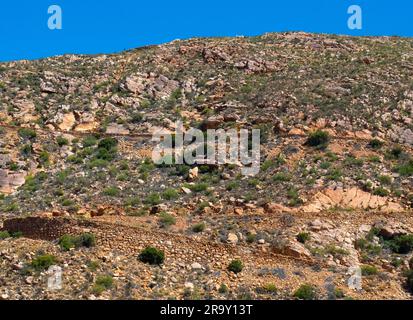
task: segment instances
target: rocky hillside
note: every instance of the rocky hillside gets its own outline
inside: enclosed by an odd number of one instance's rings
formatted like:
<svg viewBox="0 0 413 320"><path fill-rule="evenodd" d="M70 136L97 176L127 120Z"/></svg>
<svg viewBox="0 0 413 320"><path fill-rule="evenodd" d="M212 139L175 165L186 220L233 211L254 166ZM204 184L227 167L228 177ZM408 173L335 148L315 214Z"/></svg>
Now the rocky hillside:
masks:
<svg viewBox="0 0 413 320"><path fill-rule="evenodd" d="M413 40L408 38L358 38L296 33L282 33L249 38L194 39L132 50L114 55L82 56L69 55L34 61L22 61L0 64L0 218L4 225L0 239L0 297L33 299L186 298L229 298L280 299L301 298L310 292L310 298L410 299L409 287L413 287L413 222L411 217L413 200ZM173 131L177 119L187 128L255 128L261 130L261 168L258 175L251 177L241 175L239 165L156 165L150 159L153 146L150 135L160 128ZM52 265L63 267L63 288L54 292L47 289L47 268ZM163 251L164 259L160 265L143 262L139 255L148 245ZM347 287L349 267L359 266L363 274L363 288L357 291ZM86 234L93 237L93 245L83 246L70 237ZM54 226L53 234L44 236L42 223ZM62 232L62 219L78 226ZM28 228L33 217L40 219L39 228Z"/></svg>

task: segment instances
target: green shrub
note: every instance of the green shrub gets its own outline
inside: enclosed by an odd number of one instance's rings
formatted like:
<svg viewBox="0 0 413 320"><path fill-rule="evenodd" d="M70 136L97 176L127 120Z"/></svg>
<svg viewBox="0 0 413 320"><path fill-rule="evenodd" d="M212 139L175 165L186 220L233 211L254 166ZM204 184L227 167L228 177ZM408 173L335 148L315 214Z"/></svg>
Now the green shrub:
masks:
<svg viewBox="0 0 413 320"><path fill-rule="evenodd" d="M308 284L303 284L294 292L293 296L298 299L303 300L315 300L317 296L317 292L316 288L312 285Z"/></svg>
<svg viewBox="0 0 413 320"><path fill-rule="evenodd" d="M92 289L95 294L99 295L104 291L110 289L113 285L113 279L111 276L107 275L103 276L98 276Z"/></svg>
<svg viewBox="0 0 413 320"><path fill-rule="evenodd" d="M59 239L58 243L61 249L65 251L69 251L71 249L75 247L75 238L70 235L64 235Z"/></svg>
<svg viewBox="0 0 413 320"><path fill-rule="evenodd" d="M385 175L381 175L378 177L378 181L379 180L381 184L390 185L392 182L392 178L389 176Z"/></svg>
<svg viewBox="0 0 413 320"><path fill-rule="evenodd" d="M108 165L108 161L107 160L99 159L93 159L88 165L88 167L92 169L93 168L103 168L107 166Z"/></svg>
<svg viewBox="0 0 413 320"><path fill-rule="evenodd" d="M406 283L408 288L411 293L413 293L413 270L409 270L406 274Z"/></svg>
<svg viewBox="0 0 413 320"><path fill-rule="evenodd" d="M395 169L400 175L404 176L408 176L413 175L413 160L411 160L407 162L396 167Z"/></svg>
<svg viewBox="0 0 413 320"><path fill-rule="evenodd" d="M178 193L175 189L171 188L167 188L162 194L162 197L166 200L172 200L178 198L179 194Z"/></svg>
<svg viewBox="0 0 413 320"><path fill-rule="evenodd" d="M157 205L161 203L161 199L159 194L157 193L152 193L148 195L144 201L145 204L150 205Z"/></svg>
<svg viewBox="0 0 413 320"><path fill-rule="evenodd" d="M399 159L403 153L403 150L401 146L397 145L392 148L392 149L388 151L388 157L392 159Z"/></svg>
<svg viewBox="0 0 413 320"><path fill-rule="evenodd" d="M65 138L61 136L58 136L56 139L57 144L61 147L69 144L69 143L68 139Z"/></svg>
<svg viewBox="0 0 413 320"><path fill-rule="evenodd" d="M333 168L329 170L327 177L328 180L336 181L340 181L343 175L340 169L336 168Z"/></svg>
<svg viewBox="0 0 413 320"><path fill-rule="evenodd" d="M334 291L334 297L337 299L341 299L345 298L345 294L341 289L337 288L335 288Z"/></svg>
<svg viewBox="0 0 413 320"><path fill-rule="evenodd" d="M281 173L276 173L272 178L273 181L276 182L287 182L291 180L291 176L287 173L279 172Z"/></svg>
<svg viewBox="0 0 413 320"><path fill-rule="evenodd" d="M119 196L120 192L120 190L116 187L109 187L105 189L104 189L103 193L104 195L114 197Z"/></svg>
<svg viewBox="0 0 413 320"><path fill-rule="evenodd" d="M20 153L24 156L26 157L32 154L32 145L30 144L24 144L20 149Z"/></svg>
<svg viewBox="0 0 413 320"><path fill-rule="evenodd" d="M372 255L377 255L381 253L382 252L382 248L381 246L377 244L371 243L366 239L361 239L356 239L355 244L355 248L358 250L362 250L366 252L367 254Z"/></svg>
<svg viewBox="0 0 413 320"><path fill-rule="evenodd" d="M189 186L190 190L192 190L194 192L202 192L207 190L209 186L207 183L196 183L198 184L191 185Z"/></svg>
<svg viewBox="0 0 413 320"><path fill-rule="evenodd" d="M139 197L131 197L125 200L125 206L130 207L132 207L140 205L141 201L141 198Z"/></svg>
<svg viewBox="0 0 413 320"><path fill-rule="evenodd" d="M109 137L111 138L105 138L99 141L98 146L99 149L104 149L108 151L110 151L114 149L117 146L118 142L116 139Z"/></svg>
<svg viewBox="0 0 413 320"><path fill-rule="evenodd" d="M61 205L65 207L69 207L75 204L75 202L73 200L69 199L62 199L61 201Z"/></svg>
<svg viewBox="0 0 413 320"><path fill-rule="evenodd" d="M310 234L306 232L302 232L298 234L296 238L298 242L305 244L305 242L307 242L310 238Z"/></svg>
<svg viewBox="0 0 413 320"><path fill-rule="evenodd" d="M43 165L48 164L50 159L50 156L48 152L46 151L42 151L39 155L39 162Z"/></svg>
<svg viewBox="0 0 413 320"><path fill-rule="evenodd" d="M391 264L393 266L396 268L398 268L402 265L403 261L401 258L397 257L396 257L392 259Z"/></svg>
<svg viewBox="0 0 413 320"><path fill-rule="evenodd" d="M139 254L138 258L141 262L146 263L153 265L159 265L163 263L165 258L165 256L164 252L153 247L147 247Z"/></svg>
<svg viewBox="0 0 413 320"><path fill-rule="evenodd" d="M98 148L95 155L96 159L99 159L108 161L112 161L116 156L116 148L108 150L104 148Z"/></svg>
<svg viewBox="0 0 413 320"><path fill-rule="evenodd" d="M90 233L82 233L81 235L76 238L76 247L84 247L88 248L93 247L96 245L96 239L94 234Z"/></svg>
<svg viewBox="0 0 413 320"><path fill-rule="evenodd" d="M330 137L328 133L324 131L320 130L316 130L316 131L310 133L306 142L307 145L314 147L326 147L328 144L330 140Z"/></svg>
<svg viewBox="0 0 413 320"><path fill-rule="evenodd" d="M368 146L373 149L377 150L381 148L384 144L384 142L378 139L373 139L369 142Z"/></svg>
<svg viewBox="0 0 413 320"><path fill-rule="evenodd" d="M269 283L265 285L264 284L263 288L266 292L271 293L277 293L278 290L275 284L271 283Z"/></svg>
<svg viewBox="0 0 413 320"><path fill-rule="evenodd" d="M42 271L46 270L51 266L55 264L56 264L57 260L54 256L47 254L43 254L45 255L39 255L31 261L31 262L30 266L37 271Z"/></svg>
<svg viewBox="0 0 413 320"><path fill-rule="evenodd" d="M247 243L251 243L255 242L257 236L256 235L256 234L249 232L247 234L246 241Z"/></svg>
<svg viewBox="0 0 413 320"><path fill-rule="evenodd" d="M386 243L390 248L390 249L396 253L401 254L406 254L410 253L413 249L413 234L409 234L411 235L404 235L398 236L390 240L386 241Z"/></svg>
<svg viewBox="0 0 413 320"><path fill-rule="evenodd" d="M160 222L162 227L168 227L175 224L176 222L176 218L173 216L165 212L163 212L159 214L160 218Z"/></svg>
<svg viewBox="0 0 413 320"><path fill-rule="evenodd" d="M374 266L368 265L365 265L361 266L361 271L363 276L367 276L376 275L378 272L377 268Z"/></svg>
<svg viewBox="0 0 413 320"><path fill-rule="evenodd" d="M19 238L23 236L23 233L20 231L15 231L17 232L13 232L10 234L12 238Z"/></svg>
<svg viewBox="0 0 413 320"><path fill-rule="evenodd" d="M88 136L86 137L82 140L82 144L84 148L90 147L96 145L97 141L96 137L92 136Z"/></svg>
<svg viewBox="0 0 413 320"><path fill-rule="evenodd" d="M381 197L387 196L389 195L389 191L383 188L383 187L380 187L376 188L373 192L373 194L379 196L383 196Z"/></svg>
<svg viewBox="0 0 413 320"><path fill-rule="evenodd" d="M0 231L0 240L3 240L11 237L11 236L8 231Z"/></svg>
<svg viewBox="0 0 413 320"><path fill-rule="evenodd" d="M14 162L10 162L9 165L9 169L12 171L17 171L19 169L19 165L18 164Z"/></svg>
<svg viewBox="0 0 413 320"><path fill-rule="evenodd" d="M62 250L67 251L68 251L73 248L85 247L89 248L95 246L96 244L96 239L94 235L95 234L88 233L84 233L78 236L65 235L60 238L58 243Z"/></svg>
<svg viewBox="0 0 413 320"><path fill-rule="evenodd" d="M228 267L228 270L235 273L240 273L243 269L244 267L242 261L238 259L232 261L231 262Z"/></svg>
<svg viewBox="0 0 413 320"><path fill-rule="evenodd" d="M134 113L133 115L132 113L131 120L130 118L131 123L140 123L142 121L143 117L144 116L140 113Z"/></svg>
<svg viewBox="0 0 413 320"><path fill-rule="evenodd" d="M229 191L235 190L235 189L239 188L239 182L237 181L230 181L227 185L226 189Z"/></svg>
<svg viewBox="0 0 413 320"><path fill-rule="evenodd" d="M221 286L220 286L218 291L220 292L218 293L224 294L228 293L229 290L227 285L223 283L222 282Z"/></svg>
<svg viewBox="0 0 413 320"><path fill-rule="evenodd" d="M28 128L22 128L18 130L18 132L19 136L24 139L32 139L36 138L37 134L36 134L35 130Z"/></svg>
<svg viewBox="0 0 413 320"><path fill-rule="evenodd" d="M202 232L204 231L206 226L204 222L201 222L196 224L192 227L192 231L198 233Z"/></svg>

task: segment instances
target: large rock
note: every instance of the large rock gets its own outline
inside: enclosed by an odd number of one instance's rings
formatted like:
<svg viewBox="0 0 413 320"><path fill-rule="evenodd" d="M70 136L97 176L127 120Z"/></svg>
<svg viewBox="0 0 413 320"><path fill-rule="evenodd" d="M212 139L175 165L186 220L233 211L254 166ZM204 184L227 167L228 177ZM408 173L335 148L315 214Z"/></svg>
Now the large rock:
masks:
<svg viewBox="0 0 413 320"><path fill-rule="evenodd" d="M25 178L27 174L26 172L11 173L10 171L6 170L0 169L0 193L6 194L10 194L14 192L21 186L25 183Z"/></svg>
<svg viewBox="0 0 413 320"><path fill-rule="evenodd" d="M144 91L146 84L146 79L142 77L137 75L134 75L127 78L124 85L127 90L133 93L138 94L142 93Z"/></svg>
<svg viewBox="0 0 413 320"><path fill-rule="evenodd" d="M239 239L238 239L237 235L233 233L229 233L227 237L227 242L233 244L237 244Z"/></svg>
<svg viewBox="0 0 413 320"><path fill-rule="evenodd" d="M302 245L300 243L294 242L289 242L280 247L273 247L273 251L279 254L280 254L297 258L310 258L311 254L308 249L307 249Z"/></svg>
<svg viewBox="0 0 413 320"><path fill-rule="evenodd" d="M53 118L53 122L57 125L57 128L63 131L69 131L72 129L76 122L75 116L74 116L73 112L70 112L66 113L58 113L54 119Z"/></svg>
<svg viewBox="0 0 413 320"><path fill-rule="evenodd" d="M109 124L106 130L107 135L108 134L113 134L118 135L116 134L123 135L127 135L131 132L127 129L123 127L125 126L117 124L116 124Z"/></svg>
<svg viewBox="0 0 413 320"><path fill-rule="evenodd" d="M407 129L403 131L400 138L401 142L407 143L408 144L413 145L413 131L411 129Z"/></svg>
<svg viewBox="0 0 413 320"><path fill-rule="evenodd" d="M357 188L351 188L346 190L340 189L326 189L315 194L311 202L299 209L305 212L318 212L336 207L340 208L359 209L365 210L369 209L380 210L383 212L401 212L405 210L401 204L393 201L387 197L376 196Z"/></svg>
<svg viewBox="0 0 413 320"><path fill-rule="evenodd" d="M204 121L203 126L206 129L216 129L220 127L224 122L224 117L220 115L216 116L214 116L209 118Z"/></svg>

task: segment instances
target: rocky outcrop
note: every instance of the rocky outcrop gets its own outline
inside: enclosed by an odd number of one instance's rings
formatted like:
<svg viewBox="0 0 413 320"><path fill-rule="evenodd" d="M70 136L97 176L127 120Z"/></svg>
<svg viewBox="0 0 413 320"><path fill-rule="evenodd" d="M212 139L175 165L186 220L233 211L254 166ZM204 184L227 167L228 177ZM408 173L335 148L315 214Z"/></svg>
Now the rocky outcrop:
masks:
<svg viewBox="0 0 413 320"><path fill-rule="evenodd" d="M0 169L0 193L6 194L10 194L14 192L21 186L25 183L25 178L27 174L26 172L11 172L7 170Z"/></svg>
<svg viewBox="0 0 413 320"><path fill-rule="evenodd" d="M391 200L390 198L373 195L358 188L351 188L346 190L338 189L328 189L319 192L315 195L310 203L299 209L305 212L318 212L335 208L345 209L366 210L379 210L385 212L400 212L405 210L403 206L398 203Z"/></svg>

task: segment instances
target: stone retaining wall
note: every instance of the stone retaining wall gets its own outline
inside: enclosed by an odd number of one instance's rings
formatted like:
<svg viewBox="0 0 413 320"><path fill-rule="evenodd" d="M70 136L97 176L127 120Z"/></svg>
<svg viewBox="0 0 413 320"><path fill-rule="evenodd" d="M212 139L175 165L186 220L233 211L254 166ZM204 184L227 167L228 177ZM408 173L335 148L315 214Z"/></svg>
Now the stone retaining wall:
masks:
<svg viewBox="0 0 413 320"><path fill-rule="evenodd" d="M7 230L10 232L22 232L24 237L32 239L52 241L57 239L66 234L78 235L84 232L90 232L94 234L96 238L97 245L102 252L106 252L116 250L125 254L135 255L148 246L154 246L164 251L168 257L174 258L185 263L190 263L196 260L199 261L212 262L210 260L234 257L236 254L236 248L230 245L209 243L200 241L195 244L191 238L180 235L175 235L160 231L155 233L123 225L108 224L108 223L66 218L26 217L28 218L15 218L4 221L3 230Z"/></svg>
<svg viewBox="0 0 413 320"><path fill-rule="evenodd" d="M22 232L25 237L34 239L49 240L54 240L59 238L65 234L71 234L73 235L83 233L85 228L92 227L94 223L87 222L83 222L80 224L76 221L70 219L62 218L26 217L28 218L16 218L5 220L3 223L3 230L6 230L10 232Z"/></svg>

